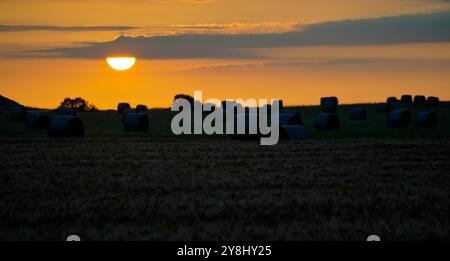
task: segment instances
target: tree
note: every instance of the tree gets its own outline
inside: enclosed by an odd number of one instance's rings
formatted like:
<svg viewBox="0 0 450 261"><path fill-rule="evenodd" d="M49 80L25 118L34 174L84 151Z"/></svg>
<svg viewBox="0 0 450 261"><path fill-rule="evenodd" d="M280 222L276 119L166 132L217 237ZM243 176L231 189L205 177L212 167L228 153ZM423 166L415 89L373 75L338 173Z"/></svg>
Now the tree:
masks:
<svg viewBox="0 0 450 261"><path fill-rule="evenodd" d="M184 94L177 94L176 96L175 94L174 101L175 101L179 99L184 99L190 102L191 103L195 102L194 101L194 98L192 96Z"/></svg>
<svg viewBox="0 0 450 261"><path fill-rule="evenodd" d="M59 107L60 109L61 107L70 108L79 111L96 111L97 109L92 103L88 103L87 101L80 97L78 97L74 99L67 97L61 103Z"/></svg>

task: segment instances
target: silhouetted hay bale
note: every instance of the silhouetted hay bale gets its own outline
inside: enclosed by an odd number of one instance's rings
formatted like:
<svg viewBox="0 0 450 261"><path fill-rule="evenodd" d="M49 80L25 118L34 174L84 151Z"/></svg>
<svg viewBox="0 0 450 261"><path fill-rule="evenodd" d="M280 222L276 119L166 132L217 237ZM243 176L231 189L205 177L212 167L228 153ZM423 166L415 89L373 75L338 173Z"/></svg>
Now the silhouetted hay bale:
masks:
<svg viewBox="0 0 450 261"><path fill-rule="evenodd" d="M389 128L390 127L394 127L392 128L399 127L404 127L408 125L411 121L411 111L407 109L399 109L394 111L393 111L388 114L388 118L387 119Z"/></svg>
<svg viewBox="0 0 450 261"><path fill-rule="evenodd" d="M117 111L118 113L122 113L125 109L130 109L131 107L129 103L119 103L117 107Z"/></svg>
<svg viewBox="0 0 450 261"><path fill-rule="evenodd" d="M322 112L327 113L336 113L337 110L337 106L335 102L326 102L321 105L322 111Z"/></svg>
<svg viewBox="0 0 450 261"><path fill-rule="evenodd" d="M309 131L304 126L298 125L282 125L280 128L280 138L284 140L306 140L311 138Z"/></svg>
<svg viewBox="0 0 450 261"><path fill-rule="evenodd" d="M24 106L20 105L19 106L15 106L11 108L10 112L10 116L11 120L16 121L21 121L26 119L27 113L27 112Z"/></svg>
<svg viewBox="0 0 450 261"><path fill-rule="evenodd" d="M351 108L350 115L350 119L353 120L367 120L367 110L364 108Z"/></svg>
<svg viewBox="0 0 450 261"><path fill-rule="evenodd" d="M27 113L25 125L27 129L44 129L48 128L50 120L49 116L46 114L40 111L28 111Z"/></svg>
<svg viewBox="0 0 450 261"><path fill-rule="evenodd" d="M124 130L127 132L147 132L149 128L149 120L147 115L142 113L128 113L125 118L124 121Z"/></svg>
<svg viewBox="0 0 450 261"><path fill-rule="evenodd" d="M321 113L315 118L314 123L314 125L315 129L319 131L332 130L336 130L340 128L340 122L338 117L336 114L326 113Z"/></svg>
<svg viewBox="0 0 450 261"><path fill-rule="evenodd" d="M435 112L426 111L422 112L417 112L414 118L414 125L417 127L436 127L438 124L438 116Z"/></svg>
<svg viewBox="0 0 450 261"><path fill-rule="evenodd" d="M388 97L387 99L387 103L392 105L394 104L398 104L399 102L397 98L398 97Z"/></svg>
<svg viewBox="0 0 450 261"><path fill-rule="evenodd" d="M279 125L303 125L303 121L300 113L298 112L293 113L289 112L282 112L284 113L279 113Z"/></svg>
<svg viewBox="0 0 450 261"><path fill-rule="evenodd" d="M327 103L331 103L335 105L333 106L337 106L339 102L337 97L322 97L320 102L321 106L323 106Z"/></svg>
<svg viewBox="0 0 450 261"><path fill-rule="evenodd" d="M274 100L272 103L272 107L274 103L277 102L279 103L279 111L283 110L284 108L283 100L282 100L276 99L278 100Z"/></svg>
<svg viewBox="0 0 450 261"><path fill-rule="evenodd" d="M60 115L65 115L76 116L77 113L76 110L75 110L71 108L66 107L62 107L57 109L57 114Z"/></svg>
<svg viewBox="0 0 450 261"><path fill-rule="evenodd" d="M241 104L233 102L234 101L228 101L228 105L223 102L221 107L223 114L223 119L226 124L226 122L228 113L232 113L234 116L235 117L239 114L241 114L246 111L245 110L242 106Z"/></svg>
<svg viewBox="0 0 450 261"><path fill-rule="evenodd" d="M422 95L418 95L414 96L414 102L413 100L414 105L425 105L427 100L426 101L426 97Z"/></svg>
<svg viewBox="0 0 450 261"><path fill-rule="evenodd" d="M212 103L206 103L202 106L205 108L210 108L210 112L214 112L216 109L216 105Z"/></svg>
<svg viewBox="0 0 450 261"><path fill-rule="evenodd" d="M148 110L147 106L142 104L140 104L136 106L136 111L139 112L147 112Z"/></svg>
<svg viewBox="0 0 450 261"><path fill-rule="evenodd" d="M68 137L66 138L75 137L84 137L84 125L81 119L77 117L68 115L60 115L52 118L49 125L48 132L48 137Z"/></svg>
<svg viewBox="0 0 450 261"><path fill-rule="evenodd" d="M412 96L410 95L402 95L401 99L401 103L404 105L408 105L412 104L413 100Z"/></svg>
<svg viewBox="0 0 450 261"><path fill-rule="evenodd" d="M387 113L391 111L392 109L392 105L389 103L379 103L376 108L377 112L382 113Z"/></svg>
<svg viewBox="0 0 450 261"><path fill-rule="evenodd" d="M429 96L426 103L427 107L431 108L436 107L438 107L440 103L440 101L438 97L430 96Z"/></svg>
<svg viewBox="0 0 450 261"><path fill-rule="evenodd" d="M127 114L128 115L130 113L138 113L138 112L137 110L128 108L129 109L124 109L122 112L122 120L125 120Z"/></svg>

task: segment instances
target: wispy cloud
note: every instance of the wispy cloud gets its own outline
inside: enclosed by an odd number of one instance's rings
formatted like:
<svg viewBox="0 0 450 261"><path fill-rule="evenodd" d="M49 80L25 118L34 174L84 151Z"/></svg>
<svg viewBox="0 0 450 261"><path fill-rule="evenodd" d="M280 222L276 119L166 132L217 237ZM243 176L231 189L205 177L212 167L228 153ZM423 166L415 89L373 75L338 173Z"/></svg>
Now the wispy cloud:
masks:
<svg viewBox="0 0 450 261"><path fill-rule="evenodd" d="M220 24L205 24L183 25L174 25L169 28L176 29L187 30L192 31L198 33L210 33L233 34L255 34L278 33L284 33L289 32L298 31L306 27L300 23L294 22L277 23L275 22L267 22L265 23L242 23Z"/></svg>
<svg viewBox="0 0 450 261"><path fill-rule="evenodd" d="M136 29L136 27L124 26L58 26L36 25L0 25L0 32L4 32L25 31L124 31L129 30Z"/></svg>
<svg viewBox="0 0 450 261"><path fill-rule="evenodd" d="M248 50L256 48L263 48L330 45L341 46L364 45L378 45L412 43L441 42L450 41L450 12L429 14L409 15L372 19L352 20L314 24L300 30L289 31L280 33L224 34L187 34L166 36L138 37L121 36L111 42L93 43L85 47L75 48L63 48L44 51L44 54L67 57L88 58L102 58L109 55L134 55L140 58L149 59L215 58L249 58L256 57ZM220 25L213 25L213 28L220 28ZM297 26L291 26L291 30Z"/></svg>

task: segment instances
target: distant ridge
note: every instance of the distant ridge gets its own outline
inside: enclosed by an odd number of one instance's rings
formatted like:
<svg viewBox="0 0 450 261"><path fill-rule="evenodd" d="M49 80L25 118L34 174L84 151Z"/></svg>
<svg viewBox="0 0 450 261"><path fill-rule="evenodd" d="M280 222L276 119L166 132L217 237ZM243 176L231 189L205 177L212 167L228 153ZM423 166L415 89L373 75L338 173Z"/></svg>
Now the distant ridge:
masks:
<svg viewBox="0 0 450 261"><path fill-rule="evenodd" d="M15 101L5 97L1 95L0 96L0 110L5 111L3 110L8 110L12 107L19 106L21 105Z"/></svg>

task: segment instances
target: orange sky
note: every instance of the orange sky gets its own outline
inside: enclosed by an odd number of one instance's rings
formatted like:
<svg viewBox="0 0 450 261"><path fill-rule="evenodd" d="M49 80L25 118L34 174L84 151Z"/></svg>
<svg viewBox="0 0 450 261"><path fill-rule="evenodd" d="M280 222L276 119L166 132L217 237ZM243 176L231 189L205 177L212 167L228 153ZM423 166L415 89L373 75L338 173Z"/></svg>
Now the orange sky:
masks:
<svg viewBox="0 0 450 261"><path fill-rule="evenodd" d="M450 43L413 43L370 46L326 46L263 48L250 49L248 53L259 54L256 58L239 58L145 59L137 58L137 64L128 71L120 72L109 68L104 59L85 59L74 57L39 58L22 55L24 51L73 46L85 46L87 42L113 41L121 32L130 35L177 34L201 28L201 33L207 33L214 27L220 27L220 33L268 33L289 31L302 24L336 20L355 19L448 10L449 4L442 1L404 0L383 1L360 0L329 1L291 0L205 1L201 3L191 0L77 1L61 1L1 0L0 5L1 12L0 25L90 26L94 25L137 26L141 28L130 30L63 31L59 30L0 31L0 94L30 106L53 108L66 97L83 97L102 109L114 108L118 102L127 101L133 104L143 103L153 107L168 107L174 95L180 93L193 94L193 90L203 90L205 98L282 98L286 104L318 104L320 96L337 95L343 103L383 101L386 96L398 96L405 93L441 96L443 100L450 100ZM195 25L196 29L189 29L188 25Z"/></svg>

